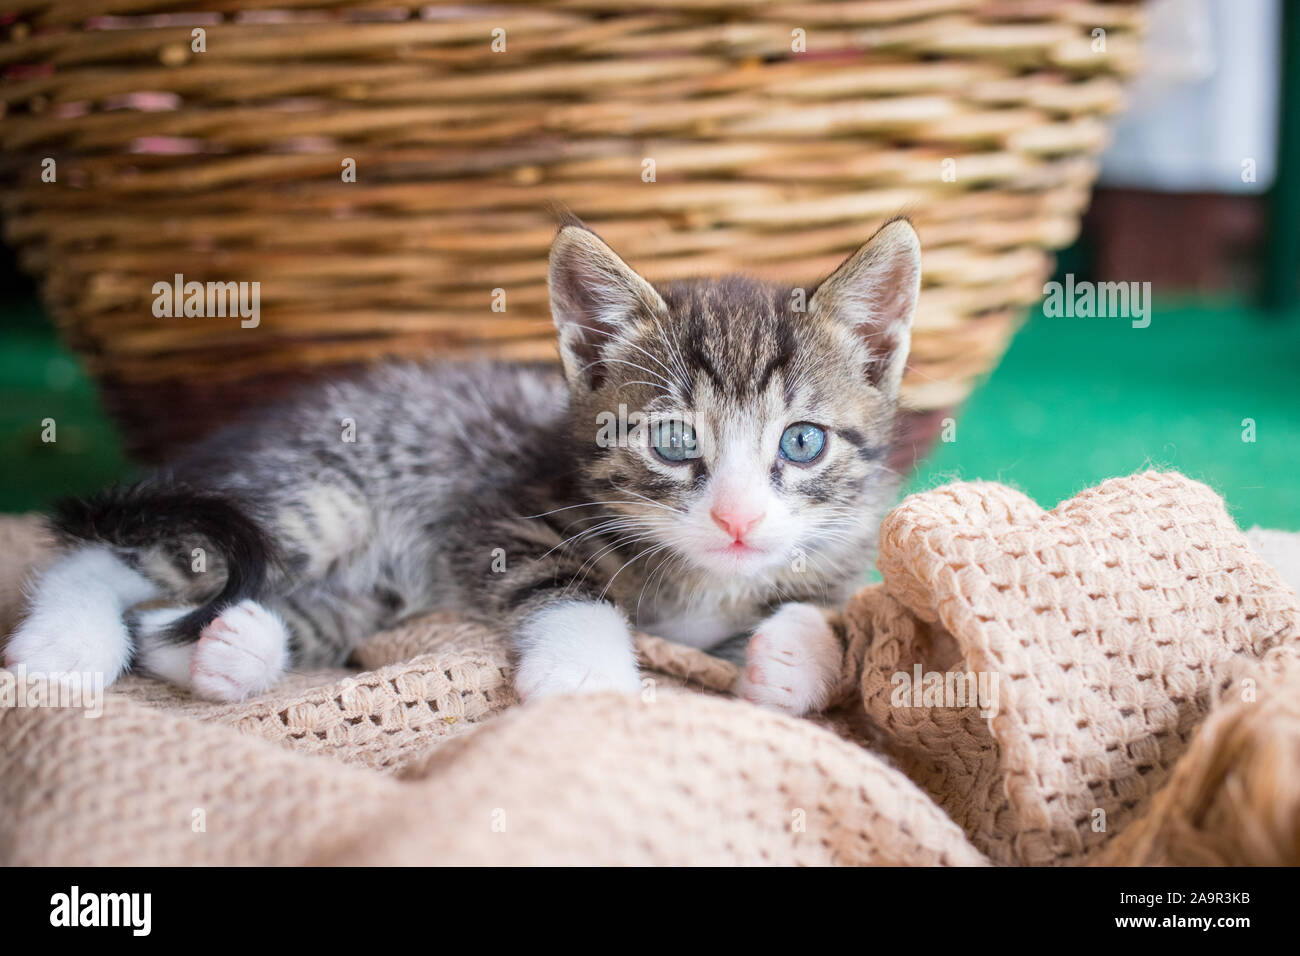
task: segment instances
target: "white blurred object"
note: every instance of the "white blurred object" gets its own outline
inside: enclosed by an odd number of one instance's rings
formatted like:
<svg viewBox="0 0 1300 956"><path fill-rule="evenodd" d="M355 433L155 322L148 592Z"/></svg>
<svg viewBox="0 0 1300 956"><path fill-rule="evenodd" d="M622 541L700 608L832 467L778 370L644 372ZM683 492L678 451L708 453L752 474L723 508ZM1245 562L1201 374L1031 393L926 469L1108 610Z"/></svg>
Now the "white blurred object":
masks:
<svg viewBox="0 0 1300 956"><path fill-rule="evenodd" d="M1282 7L1280 0L1153 0L1148 4L1143 69L1132 89L1129 109L1116 123L1113 144L1103 157L1101 177L1103 184L1163 191L1262 192L1271 185L1276 171L1276 160ZM1253 161L1253 183L1247 180L1248 161Z"/></svg>
<svg viewBox="0 0 1300 956"><path fill-rule="evenodd" d="M1300 595L1300 532L1291 532L1263 529L1256 526L1245 532L1248 543L1257 554L1276 568L1283 580Z"/></svg>

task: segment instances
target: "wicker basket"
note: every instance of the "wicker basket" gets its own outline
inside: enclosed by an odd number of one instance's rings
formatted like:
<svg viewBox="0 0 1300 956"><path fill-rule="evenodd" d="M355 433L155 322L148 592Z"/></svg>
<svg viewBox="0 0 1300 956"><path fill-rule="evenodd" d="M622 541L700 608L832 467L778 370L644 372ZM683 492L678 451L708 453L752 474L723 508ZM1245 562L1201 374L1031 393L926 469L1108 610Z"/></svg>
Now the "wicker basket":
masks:
<svg viewBox="0 0 1300 956"><path fill-rule="evenodd" d="M312 373L383 356L489 353L528 359L554 359L544 277L555 203L580 214L652 280L737 270L810 284L893 213L911 214L925 247L925 282L905 396L921 422L954 407L1001 355L1025 305L1038 299L1055 249L1074 237L1106 134L1099 117L1121 104L1121 80L1135 62L1139 11L1133 4L954 0L789 3L748 0L676 0L650 5L568 0L394 10L387 0L213 0L192 4L139 0L15 0L0 53L5 235L34 273L67 340L84 355L137 449L156 454ZM186 280L260 283L260 325L245 329L237 318L155 318L153 285L181 273ZM53 158L56 182L42 181Z"/></svg>

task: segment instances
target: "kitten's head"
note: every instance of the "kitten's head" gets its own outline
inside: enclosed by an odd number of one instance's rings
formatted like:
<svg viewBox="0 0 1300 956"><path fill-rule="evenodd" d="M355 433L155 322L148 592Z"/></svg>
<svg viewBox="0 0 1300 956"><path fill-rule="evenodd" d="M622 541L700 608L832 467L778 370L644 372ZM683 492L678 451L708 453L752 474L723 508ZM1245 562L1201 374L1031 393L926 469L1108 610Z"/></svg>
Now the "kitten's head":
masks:
<svg viewBox="0 0 1300 956"><path fill-rule="evenodd" d="M549 274L551 306L557 327L586 492L619 514L607 530L636 551L659 547L703 571L743 578L769 576L801 558L834 552L839 545L862 547L861 528L873 530L896 483L886 464L894 434L897 401L920 282L920 249L910 222L890 222L809 293L738 277L651 286L593 233L578 223L562 227L552 246Z"/></svg>

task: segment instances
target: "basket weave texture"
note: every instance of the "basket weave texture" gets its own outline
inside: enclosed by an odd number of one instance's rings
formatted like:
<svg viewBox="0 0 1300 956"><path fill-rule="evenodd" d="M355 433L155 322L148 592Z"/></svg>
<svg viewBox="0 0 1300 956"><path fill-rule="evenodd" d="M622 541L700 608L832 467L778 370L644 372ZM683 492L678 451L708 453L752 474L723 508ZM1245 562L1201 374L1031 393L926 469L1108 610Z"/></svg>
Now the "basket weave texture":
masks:
<svg viewBox="0 0 1300 956"><path fill-rule="evenodd" d="M1055 249L1074 238L1106 137L1102 117L1122 104L1122 78L1134 68L1141 11L1132 3L893 0L806 3L675 0L650 6L571 0L393 9L391 4L318 0L213 0L162 5L155 0L14 0L6 41L0 45L5 237L35 274L68 341L84 355L138 444L159 448L200 431L310 373L387 356L490 354L543 361L555 358L544 278L556 203L584 218L652 281L737 271L811 286L888 216L910 214L923 240L925 282L904 397L916 412L952 408L1000 357L1025 305L1038 299ZM155 283L259 282L260 322L246 329L237 317L157 317Z"/></svg>

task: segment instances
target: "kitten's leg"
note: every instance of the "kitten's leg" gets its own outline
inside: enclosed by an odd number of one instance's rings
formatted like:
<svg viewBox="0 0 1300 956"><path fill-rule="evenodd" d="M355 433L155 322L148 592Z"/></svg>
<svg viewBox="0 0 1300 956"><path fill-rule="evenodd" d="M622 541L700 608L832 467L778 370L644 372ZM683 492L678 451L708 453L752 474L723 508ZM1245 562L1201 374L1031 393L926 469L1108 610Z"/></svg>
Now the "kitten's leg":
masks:
<svg viewBox="0 0 1300 956"><path fill-rule="evenodd" d="M134 669L181 687L190 688L190 669L197 641L178 641L165 632L170 625L192 611L194 607L182 606L144 609L130 612L125 618L136 650L132 665Z"/></svg>
<svg viewBox="0 0 1300 956"><path fill-rule="evenodd" d="M630 630L624 616L611 604L592 600L562 599L541 605L525 614L516 633L519 660L514 684L525 702L564 693L611 691L631 692L641 689Z"/></svg>
<svg viewBox="0 0 1300 956"><path fill-rule="evenodd" d="M448 539L460 545L448 554L448 566L463 589L458 599L462 606L481 609L511 629L516 656L515 687L526 702L564 693L639 690L640 683L630 628L624 614L604 598L605 583L619 571L624 559L611 555L601 564L603 545L592 550L565 548L567 527L534 522L530 519L507 519L492 525L452 529ZM512 558L505 566L491 566L486 560L492 547Z"/></svg>
<svg viewBox="0 0 1300 956"><path fill-rule="evenodd" d="M164 630L172 621L189 612L191 608L167 608L142 611L136 617L137 665L145 672L191 690L197 696L211 700L232 702L267 691L282 678L290 662L289 630L279 616L256 601L245 600L225 610L203 629L197 642L177 642L168 638Z"/></svg>
<svg viewBox="0 0 1300 956"><path fill-rule="evenodd" d="M374 601L338 593L331 572L366 543L373 532L373 514L359 496L347 492L341 484L326 482L327 473L316 482L283 491L269 507L271 525L281 561L268 576L267 589L276 595L260 602L248 598L218 611L220 604L211 608L212 617L191 641L181 641L164 629L195 608L169 608L140 612L136 632L139 668L207 699L230 701L265 692L281 678L291 663L307 666L342 664L352 643L374 631L378 618L373 612Z"/></svg>
<svg viewBox="0 0 1300 956"><path fill-rule="evenodd" d="M166 631L171 623L193 610L190 606L142 610L131 615L139 669L209 699L230 701L267 691L282 677L289 666L341 666L357 641L392 622L391 617L401 611L401 601L386 593L360 595L343 593L327 582L268 599L263 604L248 599L227 609L202 630L197 641L178 641Z"/></svg>
<svg viewBox="0 0 1300 956"><path fill-rule="evenodd" d="M102 545L81 547L52 566L39 578L32 597L29 614L9 640L4 657L7 668L23 665L30 671L48 674L101 673L106 684L116 679L128 665L133 649L123 615L130 606L156 597L160 591L154 583L122 561L110 548Z"/></svg>
<svg viewBox="0 0 1300 956"><path fill-rule="evenodd" d="M830 701L830 697L841 675L843 664L843 645L822 610L810 604L786 604L760 625L749 642L744 663L735 688L735 695L751 702L797 716L823 709Z"/></svg>

